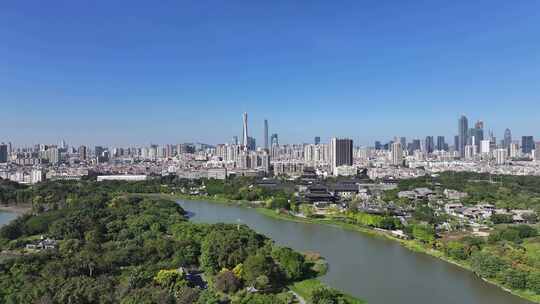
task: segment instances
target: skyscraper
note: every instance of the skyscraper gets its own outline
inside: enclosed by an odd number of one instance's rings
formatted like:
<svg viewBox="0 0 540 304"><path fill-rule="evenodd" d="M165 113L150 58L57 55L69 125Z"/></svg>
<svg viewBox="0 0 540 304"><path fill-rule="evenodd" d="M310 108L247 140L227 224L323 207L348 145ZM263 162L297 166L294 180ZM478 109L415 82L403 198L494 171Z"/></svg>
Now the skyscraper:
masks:
<svg viewBox="0 0 540 304"><path fill-rule="evenodd" d="M437 138L437 142L436 149L439 151L445 151L446 149L445 137L443 136L438 136Z"/></svg>
<svg viewBox="0 0 540 304"><path fill-rule="evenodd" d="M406 148L407 146L407 142L406 137L401 137L400 140L401 148L402 150Z"/></svg>
<svg viewBox="0 0 540 304"><path fill-rule="evenodd" d="M268 120L265 119L264 122L264 147L267 151L269 148L269 142L268 131L269 133L268 126Z"/></svg>
<svg viewBox="0 0 540 304"><path fill-rule="evenodd" d="M526 154L530 154L535 148L534 140L533 136L522 136L522 153Z"/></svg>
<svg viewBox="0 0 540 304"><path fill-rule="evenodd" d="M417 150L421 150L421 141L418 139L413 139L411 143L409 145L408 149L409 155L411 155Z"/></svg>
<svg viewBox="0 0 540 304"><path fill-rule="evenodd" d="M314 143L315 145L319 145L320 143L320 137L318 136L317 135L314 139Z"/></svg>
<svg viewBox="0 0 540 304"><path fill-rule="evenodd" d="M232 140L232 144L237 145L238 145L238 136L233 136Z"/></svg>
<svg viewBox="0 0 540 304"><path fill-rule="evenodd" d="M0 145L0 163L6 163L8 159L8 146L6 144L2 143Z"/></svg>
<svg viewBox="0 0 540 304"><path fill-rule="evenodd" d="M425 140L425 149L427 153L433 153L434 149L434 137L432 136L427 136Z"/></svg>
<svg viewBox="0 0 540 304"><path fill-rule="evenodd" d="M250 137L248 136L247 150L252 151L256 150L256 139L252 137Z"/></svg>
<svg viewBox="0 0 540 304"><path fill-rule="evenodd" d="M246 152L248 148L248 115L245 111L243 114L243 142L242 142L244 151L245 150Z"/></svg>
<svg viewBox="0 0 540 304"><path fill-rule="evenodd" d="M79 147L78 151L79 155L79 159L82 160L87 160L87 147L83 145Z"/></svg>
<svg viewBox="0 0 540 304"><path fill-rule="evenodd" d="M353 162L353 141L350 139L344 139L332 138L330 145L331 162L332 172L337 167L345 165L352 166Z"/></svg>
<svg viewBox="0 0 540 304"><path fill-rule="evenodd" d="M512 136L511 131L508 127L504 132L503 147L507 149L509 148L511 143L512 143Z"/></svg>
<svg viewBox="0 0 540 304"><path fill-rule="evenodd" d="M466 116L463 115L459 118L458 123L458 131L459 137L458 150L460 154L461 157L465 157L465 146L467 145L469 128L468 127L468 120Z"/></svg>
<svg viewBox="0 0 540 304"><path fill-rule="evenodd" d="M277 133L273 133L271 136L271 146L275 146L279 145L278 133L277 135Z"/></svg>
<svg viewBox="0 0 540 304"><path fill-rule="evenodd" d="M403 160L403 154L402 147L400 142L395 142L391 144L392 164L396 166L400 166L402 164Z"/></svg>
<svg viewBox="0 0 540 304"><path fill-rule="evenodd" d="M472 136L474 136L474 142L471 142L471 144L476 146L477 148L477 150L480 146L482 140L484 140L484 125L483 121L480 121L480 120L476 122L475 127L476 128L472 129Z"/></svg>

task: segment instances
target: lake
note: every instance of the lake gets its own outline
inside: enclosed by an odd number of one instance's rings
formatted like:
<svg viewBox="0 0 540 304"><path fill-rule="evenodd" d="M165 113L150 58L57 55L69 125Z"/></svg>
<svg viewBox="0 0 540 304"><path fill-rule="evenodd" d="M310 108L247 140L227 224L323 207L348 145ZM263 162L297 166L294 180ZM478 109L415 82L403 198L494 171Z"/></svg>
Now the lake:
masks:
<svg viewBox="0 0 540 304"><path fill-rule="evenodd" d="M335 227L325 225L300 223L270 218L259 213L254 209L223 205L209 202L181 200L177 202L187 211L191 213L193 222L208 223L239 223L244 224L276 241L280 245L287 246L299 251L316 251L326 258L329 264L329 271L321 280L330 286L368 301L369 304L420 304L424 303L451 304L528 304L532 303L521 299L506 292L495 286L485 282L470 272L451 264L425 254L413 252L403 247L397 242Z"/></svg>
<svg viewBox="0 0 540 304"><path fill-rule="evenodd" d="M0 226L2 226L8 223L12 220L16 218L18 214L10 212L0 211Z"/></svg>

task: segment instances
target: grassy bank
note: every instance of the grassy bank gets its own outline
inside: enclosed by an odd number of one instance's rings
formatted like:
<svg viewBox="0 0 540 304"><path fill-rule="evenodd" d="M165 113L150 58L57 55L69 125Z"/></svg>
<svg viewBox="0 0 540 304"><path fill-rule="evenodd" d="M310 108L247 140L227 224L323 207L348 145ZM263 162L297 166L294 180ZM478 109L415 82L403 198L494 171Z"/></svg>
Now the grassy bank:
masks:
<svg viewBox="0 0 540 304"><path fill-rule="evenodd" d="M326 285L317 279L310 279L299 282L295 283L289 286L289 289L296 293L306 300L306 301L311 302L313 292L318 289L327 287ZM356 298L346 294L342 294L342 297L352 304L366 304L367 302Z"/></svg>

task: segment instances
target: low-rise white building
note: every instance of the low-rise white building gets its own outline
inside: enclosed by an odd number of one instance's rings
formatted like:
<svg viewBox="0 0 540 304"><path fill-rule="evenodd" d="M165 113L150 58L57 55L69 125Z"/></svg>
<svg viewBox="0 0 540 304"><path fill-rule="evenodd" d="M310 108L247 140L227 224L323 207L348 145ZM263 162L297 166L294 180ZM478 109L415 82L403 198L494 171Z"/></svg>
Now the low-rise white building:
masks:
<svg viewBox="0 0 540 304"><path fill-rule="evenodd" d="M147 180L147 175L103 175L97 177L97 181L99 182L104 181L143 181Z"/></svg>

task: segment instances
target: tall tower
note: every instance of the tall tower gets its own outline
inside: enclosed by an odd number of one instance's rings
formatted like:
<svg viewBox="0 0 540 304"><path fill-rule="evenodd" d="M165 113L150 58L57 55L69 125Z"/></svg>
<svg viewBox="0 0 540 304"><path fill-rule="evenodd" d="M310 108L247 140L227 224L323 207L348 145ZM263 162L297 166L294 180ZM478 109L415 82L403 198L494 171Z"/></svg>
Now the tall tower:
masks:
<svg viewBox="0 0 540 304"><path fill-rule="evenodd" d="M458 145L459 145L457 150L459 151L461 157L465 157L465 146L467 145L468 126L468 120L466 116L462 115L459 120L458 123L458 136L459 140Z"/></svg>
<svg viewBox="0 0 540 304"><path fill-rule="evenodd" d="M333 172L337 166L338 167L343 165L352 166L353 164L353 141L350 139L346 139L332 138L330 142L331 168Z"/></svg>
<svg viewBox="0 0 540 304"><path fill-rule="evenodd" d="M268 120L265 119L264 122L264 147L267 151L269 148L269 139L268 134L269 136L268 125Z"/></svg>
<svg viewBox="0 0 540 304"><path fill-rule="evenodd" d="M512 137L511 130L508 128L507 128L504 133L504 135L503 144L504 148L508 149L509 148L511 143L512 143Z"/></svg>
<svg viewBox="0 0 540 304"><path fill-rule="evenodd" d="M403 159L403 153L401 143L402 142L397 142L392 143L391 147L392 163L394 166L398 166L402 165Z"/></svg>
<svg viewBox="0 0 540 304"><path fill-rule="evenodd" d="M247 151L248 145L248 116L247 112L244 112L243 115L243 142L242 142L244 151Z"/></svg>

